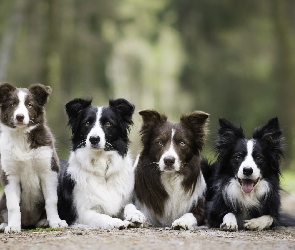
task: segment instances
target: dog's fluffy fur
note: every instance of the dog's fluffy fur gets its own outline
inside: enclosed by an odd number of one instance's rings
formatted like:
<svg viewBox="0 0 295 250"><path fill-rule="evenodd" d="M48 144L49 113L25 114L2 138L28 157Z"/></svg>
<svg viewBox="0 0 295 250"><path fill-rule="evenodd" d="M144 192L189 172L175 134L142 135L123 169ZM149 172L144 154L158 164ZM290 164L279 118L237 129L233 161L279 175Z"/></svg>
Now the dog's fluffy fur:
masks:
<svg viewBox="0 0 295 250"><path fill-rule="evenodd" d="M0 139L1 155L1 176L4 192L0 202L0 229L7 233L20 232L21 228L40 227L44 227L49 226L55 228L64 227L68 226L65 221L60 220L57 210L57 189L59 165L59 161L55 149L53 137L49 129L45 124L45 115L44 106L51 92L51 88L40 84L33 84L28 89L24 88L17 88L7 83L1 83L0 88L1 120L1 135Z"/></svg>
<svg viewBox="0 0 295 250"><path fill-rule="evenodd" d="M66 104L66 110L69 120L69 125L72 130L72 149L68 163L64 167L59 179L59 211L61 218L65 219L69 224L83 224L95 228L107 229L116 228L123 228L129 226L142 226L145 222L145 218L142 213L137 210L134 205L130 204L134 187L134 170L128 148L128 132L131 125L133 124L132 117L134 110L134 106L124 99L111 100L108 106L99 107L91 105L91 100L75 99Z"/></svg>
<svg viewBox="0 0 295 250"><path fill-rule="evenodd" d="M252 139L247 140L241 127L236 127L224 118L219 120L220 126L215 147L218 157L216 162L209 166L203 167L203 171L208 185L207 198L207 206L208 220L211 227L219 228L230 231L235 231L239 229L256 230L261 230L273 227L278 224L279 220L280 196L279 191L280 161L283 154L282 132L279 127L278 118L271 118L265 125L254 130Z"/></svg>
<svg viewBox="0 0 295 250"><path fill-rule="evenodd" d="M167 121L167 116L154 110L146 110L139 112L143 119L141 131L143 149L138 158L135 164L136 169L135 178L136 206L143 212L147 219L149 224L153 226L171 226L175 229L192 229L199 225L203 225L205 220L204 201L204 194L206 186L200 167L200 152L203 146L206 133L206 127L207 119L209 115L200 111L196 111L189 114L181 116L180 122L174 123Z"/></svg>

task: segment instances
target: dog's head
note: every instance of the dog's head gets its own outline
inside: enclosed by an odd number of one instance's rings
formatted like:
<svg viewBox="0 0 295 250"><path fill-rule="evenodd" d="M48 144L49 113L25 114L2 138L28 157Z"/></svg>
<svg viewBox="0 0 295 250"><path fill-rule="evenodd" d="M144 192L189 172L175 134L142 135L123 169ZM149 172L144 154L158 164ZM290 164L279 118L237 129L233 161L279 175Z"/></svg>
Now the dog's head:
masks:
<svg viewBox="0 0 295 250"><path fill-rule="evenodd" d="M141 131L141 138L143 146L143 150L142 154L148 155L152 162L158 165L160 171L180 171L195 155L199 155L199 153L203 147L206 133L206 126L209 115L201 111L196 111L186 115L181 116L180 122L174 123L167 121L167 115L161 114L154 110L144 110L139 112L143 120Z"/></svg>
<svg viewBox="0 0 295 250"><path fill-rule="evenodd" d="M17 88L8 83L0 83L0 94L1 116L1 123L8 127L13 128L24 128L35 125L44 123L44 106L48 99L51 93L51 89L49 86L45 86L41 84L32 84L28 89L24 88Z"/></svg>
<svg viewBox="0 0 295 250"><path fill-rule="evenodd" d="M100 150L109 151L116 150L122 156L126 154L128 150L128 134L130 126L133 124L132 117L135 107L124 99L109 100L109 106L100 107L91 105L92 101L83 99L75 99L65 104L66 112L68 116L68 124L72 130L72 142L73 150L86 147L93 150Z"/></svg>
<svg viewBox="0 0 295 250"><path fill-rule="evenodd" d="M283 154L282 151L283 144L282 143L282 133L279 127L278 120L277 118L272 118L263 126L255 129L253 133L253 138L249 140L245 139L244 133L241 127L240 128L236 127L224 118L219 120L220 126L218 133L218 138L215 146L218 156L219 166L220 164L219 174L224 174L229 175L238 181L244 193L251 193L254 188L261 179L269 177L271 175L278 176L280 172L279 167L280 160Z"/></svg>

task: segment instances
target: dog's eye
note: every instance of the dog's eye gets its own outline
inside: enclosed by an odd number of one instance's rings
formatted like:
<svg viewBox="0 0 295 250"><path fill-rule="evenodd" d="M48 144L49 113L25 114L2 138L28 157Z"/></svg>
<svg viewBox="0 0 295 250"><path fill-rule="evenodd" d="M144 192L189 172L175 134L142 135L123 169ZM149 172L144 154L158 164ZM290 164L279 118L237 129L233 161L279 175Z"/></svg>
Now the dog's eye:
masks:
<svg viewBox="0 0 295 250"><path fill-rule="evenodd" d="M234 157L236 160L239 160L243 157L239 154Z"/></svg>
<svg viewBox="0 0 295 250"><path fill-rule="evenodd" d="M162 147L163 146L163 142L159 140L158 142L157 140L158 145Z"/></svg>
<svg viewBox="0 0 295 250"><path fill-rule="evenodd" d="M10 107L15 107L16 105L15 101L14 103L13 101L10 105Z"/></svg>
<svg viewBox="0 0 295 250"><path fill-rule="evenodd" d="M105 124L108 128L109 127L112 125L110 122L106 122Z"/></svg>
<svg viewBox="0 0 295 250"><path fill-rule="evenodd" d="M86 128L87 127L90 126L90 122L89 121L85 123Z"/></svg>
<svg viewBox="0 0 295 250"><path fill-rule="evenodd" d="M30 109L31 107L32 109L33 105L32 103L28 103L27 105Z"/></svg>
<svg viewBox="0 0 295 250"><path fill-rule="evenodd" d="M185 146L187 144L185 142L181 141L180 144L180 146Z"/></svg>

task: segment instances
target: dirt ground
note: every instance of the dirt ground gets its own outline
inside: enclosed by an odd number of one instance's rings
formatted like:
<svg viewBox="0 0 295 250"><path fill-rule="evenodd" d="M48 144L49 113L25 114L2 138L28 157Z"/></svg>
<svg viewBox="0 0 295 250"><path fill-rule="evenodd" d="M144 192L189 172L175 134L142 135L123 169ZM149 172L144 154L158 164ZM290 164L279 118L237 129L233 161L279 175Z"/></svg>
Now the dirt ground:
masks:
<svg viewBox="0 0 295 250"><path fill-rule="evenodd" d="M22 231L21 233L8 235L0 232L0 250L32 250L43 249L56 250L101 249L105 250L116 249L135 249L148 250L159 249L163 250L184 249L200 249L204 250L209 249L231 249L248 250L257 249L261 250L268 249L295 249L295 227L280 227L273 230L254 232L250 231L226 232L216 229L208 229L204 228L192 231L178 231L167 228L154 228L136 229L114 230L74 229L65 229L57 231L50 231L46 230L40 231ZM283 198L283 206L284 210L295 215L295 194Z"/></svg>
<svg viewBox="0 0 295 250"><path fill-rule="evenodd" d="M203 229L192 231L177 231L166 229L157 228L117 230L92 230L68 229L60 231L22 232L18 234L8 235L0 234L0 250L6 250L11 249L15 250L22 249L28 249L32 250L39 249L48 249L52 250L59 249L67 250L86 249L146 249L195 249L237 249L241 250L246 249L295 249L295 228L281 228L283 227L272 230L257 232L242 231L236 232L226 232L218 230L207 229Z"/></svg>

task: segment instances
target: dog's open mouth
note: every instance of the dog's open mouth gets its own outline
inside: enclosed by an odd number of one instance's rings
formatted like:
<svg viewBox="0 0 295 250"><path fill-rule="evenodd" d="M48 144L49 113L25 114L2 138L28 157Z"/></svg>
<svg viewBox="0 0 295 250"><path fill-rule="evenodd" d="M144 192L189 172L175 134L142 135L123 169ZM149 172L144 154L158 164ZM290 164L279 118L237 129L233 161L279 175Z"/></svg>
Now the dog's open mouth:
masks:
<svg viewBox="0 0 295 250"><path fill-rule="evenodd" d="M238 178L238 180L240 184L242 189L245 193L251 193L255 186L258 182L260 178L255 179L257 180L246 179L242 179Z"/></svg>

